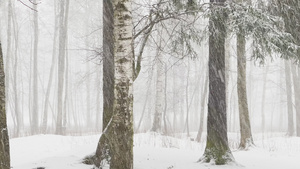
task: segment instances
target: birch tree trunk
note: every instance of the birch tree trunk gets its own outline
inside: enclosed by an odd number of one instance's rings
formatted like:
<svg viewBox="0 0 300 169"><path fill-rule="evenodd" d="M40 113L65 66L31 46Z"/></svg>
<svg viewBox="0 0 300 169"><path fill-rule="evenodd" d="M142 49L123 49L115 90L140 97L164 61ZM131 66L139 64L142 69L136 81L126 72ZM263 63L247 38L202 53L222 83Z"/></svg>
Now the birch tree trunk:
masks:
<svg viewBox="0 0 300 169"><path fill-rule="evenodd" d="M9 139L7 126L6 111L5 106L6 108L5 89L5 77L3 59L2 48L1 41L0 44L0 131L1 129L0 136L0 142L1 146L0 147L0 168L3 169L10 169L10 156Z"/></svg>
<svg viewBox="0 0 300 169"><path fill-rule="evenodd" d="M132 103L133 97L133 80L134 76L133 67L134 63L133 46L133 31L131 7L131 0L115 0L112 5L114 15L113 26L113 35L114 56L115 60L114 63L115 67L114 84L114 94L113 115L103 133L100 139L99 143L101 143L101 139L105 137L108 141L111 156L110 163L110 169L133 169L133 107ZM103 159L95 154L102 161Z"/></svg>
<svg viewBox="0 0 300 169"><path fill-rule="evenodd" d="M226 32L225 23L227 18L225 13L223 7L225 0L210 0L211 4L211 11L212 13L209 19L209 30L210 34L209 39L209 97L208 106L207 129L207 138L205 151L203 157L198 161L203 162L209 162L214 161L216 165L221 165L225 164L234 160L234 159L228 145L227 129L226 106L226 98L225 75L225 44Z"/></svg>
<svg viewBox="0 0 300 169"><path fill-rule="evenodd" d="M286 88L287 104L288 122L288 135L291 136L293 135L294 131L294 126L293 109L292 96L292 92L291 83L292 85L291 78L291 74L290 65L289 61L284 61L285 63L285 74Z"/></svg>
<svg viewBox="0 0 300 169"><path fill-rule="evenodd" d="M253 144L253 140L252 135L250 121L249 117L248 102L247 96L246 77L246 58L245 51L246 43L245 36L241 34L238 34L237 37L237 89L239 108L239 113L240 129L240 133L241 135L239 149L246 149Z"/></svg>

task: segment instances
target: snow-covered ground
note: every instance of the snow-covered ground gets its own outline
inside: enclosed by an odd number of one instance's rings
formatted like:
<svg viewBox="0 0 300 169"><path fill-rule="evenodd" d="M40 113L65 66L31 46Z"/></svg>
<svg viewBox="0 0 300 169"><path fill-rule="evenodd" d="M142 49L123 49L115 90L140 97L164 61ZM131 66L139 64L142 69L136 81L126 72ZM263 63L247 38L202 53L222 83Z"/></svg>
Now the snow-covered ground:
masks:
<svg viewBox="0 0 300 169"><path fill-rule="evenodd" d="M159 136L150 132L145 134L136 134L134 146L134 169L197 169L201 168L212 169L219 169L223 168L230 169L265 169L269 168L276 169L296 169L300 167L300 138L292 137L286 137L282 134L265 137L262 142L261 135L255 135L255 142L256 146L247 151L240 151L232 150L237 163L224 166L217 166L210 164L201 164L196 162L202 155L205 147L205 143L198 143L184 137L179 138ZM91 169L92 166L82 164L81 159L87 155L91 154L96 148L99 135L85 136L68 136L46 135L37 135L35 136L11 139L10 141L11 151L11 162L13 169L35 169L39 167L44 167L47 169ZM238 142L238 134L231 133L229 136L229 143L231 147L235 148Z"/></svg>

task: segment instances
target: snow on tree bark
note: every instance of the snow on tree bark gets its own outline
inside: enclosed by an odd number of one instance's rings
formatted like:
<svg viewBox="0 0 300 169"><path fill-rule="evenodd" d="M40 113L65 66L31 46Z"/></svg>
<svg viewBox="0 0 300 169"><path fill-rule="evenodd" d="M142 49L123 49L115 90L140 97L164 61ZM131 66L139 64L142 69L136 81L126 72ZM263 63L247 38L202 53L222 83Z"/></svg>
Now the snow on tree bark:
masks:
<svg viewBox="0 0 300 169"><path fill-rule="evenodd" d="M209 162L213 161L216 165L221 165L225 164L234 160L234 159L228 145L227 129L226 108L226 101L225 78L225 46L226 28L225 24L227 18L225 13L222 7L226 0L210 0L211 4L211 12L209 20L209 29L210 33L209 40L209 98L208 105L207 128L207 139L205 151L203 157L200 158L199 162Z"/></svg>
<svg viewBox="0 0 300 169"><path fill-rule="evenodd" d="M7 126L6 114L6 110L5 105L6 105L5 94L5 78L4 69L3 58L1 42L0 43L0 131L1 129L0 136L0 145L1 143L0 150L0 168L3 169L10 169L10 155L9 140Z"/></svg>

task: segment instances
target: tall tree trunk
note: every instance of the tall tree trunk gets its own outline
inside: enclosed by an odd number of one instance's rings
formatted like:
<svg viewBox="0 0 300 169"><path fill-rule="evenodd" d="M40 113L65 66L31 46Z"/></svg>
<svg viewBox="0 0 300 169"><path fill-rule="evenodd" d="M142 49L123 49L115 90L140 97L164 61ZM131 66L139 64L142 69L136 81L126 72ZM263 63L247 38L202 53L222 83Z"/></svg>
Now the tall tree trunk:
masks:
<svg viewBox="0 0 300 169"><path fill-rule="evenodd" d="M59 28L59 40L58 69L58 80L57 109L56 133L57 134L65 134L65 126L63 126L63 99L63 95L65 86L64 86L65 66L65 58L66 42L67 32L68 16L68 12L69 0L64 1L60 0L59 9L60 7L59 23L60 27Z"/></svg>
<svg viewBox="0 0 300 169"><path fill-rule="evenodd" d="M292 97L291 78L291 74L290 65L289 61L284 61L285 63L285 74L286 88L287 104L288 122L288 135L291 136L293 135L294 131L294 126L293 109Z"/></svg>
<svg viewBox="0 0 300 169"><path fill-rule="evenodd" d="M265 102L266 92L267 76L269 68L269 67L267 64L265 70L263 77L263 86L262 97L261 106L262 104L261 109L261 119L262 121L261 120L262 129L261 127L262 131L262 135L264 136L265 128Z"/></svg>
<svg viewBox="0 0 300 169"><path fill-rule="evenodd" d="M203 157L198 161L207 162L214 161L218 165L222 165L234 160L234 159L228 145L227 129L226 106L226 98L225 75L225 45L226 29L225 22L227 18L225 13L223 7L225 0L210 0L211 4L211 16L209 19L209 32L211 33L209 37L209 94L208 105L207 128L207 138L205 151Z"/></svg>
<svg viewBox="0 0 300 169"><path fill-rule="evenodd" d="M164 107L163 117L164 127L164 134L166 135L170 134L168 133L167 120L167 107L168 109L167 100L167 89L168 79L167 75L168 77L167 72L168 72L167 68L167 64L165 64L164 68L165 66L164 72L165 70L164 74L165 78L164 85L164 104L165 102Z"/></svg>
<svg viewBox="0 0 300 169"><path fill-rule="evenodd" d="M187 134L188 138L190 136L189 129L189 79L190 67L189 58L187 58L188 60L187 76L186 90L186 114L185 127L187 130Z"/></svg>
<svg viewBox="0 0 300 169"><path fill-rule="evenodd" d="M229 95L230 91L229 86L230 79L229 81L230 77L230 57L231 59L230 54L230 39L228 36L225 40L225 79L226 95L226 103L229 103L225 105L228 107L226 107L227 113L229 116L229 118L227 118L228 129L230 130L231 121L231 117L232 113L233 112L229 111L230 103L229 99L230 97L230 93Z"/></svg>
<svg viewBox="0 0 300 169"><path fill-rule="evenodd" d="M86 105L87 103L86 110L86 126L89 131L91 128L91 123L92 125L91 119L90 102L90 69L89 57L89 53L87 51L86 54L86 77L85 81L86 85ZM89 8L89 4L90 3L86 2L86 9L85 9L87 14L87 18L85 22L86 26L86 35L87 35L88 35L89 31L88 29L90 16L89 11L88 13ZM88 36L85 37L85 44L88 49L89 44L89 40Z"/></svg>
<svg viewBox="0 0 300 169"><path fill-rule="evenodd" d="M102 112L100 110L101 105L100 104L100 98L101 82L101 73L100 68L101 70L102 66L100 66L96 68L96 77L97 75L96 79L95 88L97 94L96 95L96 111L95 109L96 117L95 125L96 127L96 131L102 131L102 127L101 116Z"/></svg>
<svg viewBox="0 0 300 169"><path fill-rule="evenodd" d="M5 87L5 77L3 59L2 48L1 41L0 43L0 131L1 129L0 136L0 145L1 143L0 150L0 168L3 169L10 169L10 155L9 140L6 115L6 110Z"/></svg>
<svg viewBox="0 0 300 169"><path fill-rule="evenodd" d="M108 0L104 0L103 3L103 130L106 128L111 118L113 113L114 93L114 70L115 72L114 65L114 44L113 40L114 20L113 16L114 16L113 6L112 2Z"/></svg>
<svg viewBox="0 0 300 169"><path fill-rule="evenodd" d="M113 114L114 96L114 84L115 86L114 77L115 72L114 53L114 13L113 2L108 0L103 0L103 59L103 89L102 87L103 95L103 102L102 131L104 132L108 126L109 123L112 118ZM94 164L97 166L103 165L104 159L110 159L110 147L109 142L106 137L101 136L99 140L98 144L94 158Z"/></svg>
<svg viewBox="0 0 300 169"><path fill-rule="evenodd" d="M299 122L300 115L300 87L299 82L300 80L299 75L300 71L298 66L297 68L296 65L292 65L293 84L294 86L294 96L296 112L296 136L299 137L300 135L300 123L299 125L300 121ZM298 72L297 70L298 68Z"/></svg>
<svg viewBox="0 0 300 169"><path fill-rule="evenodd" d="M205 104L207 100L207 95L208 85L208 81L209 79L207 73L205 76L205 83L204 83L202 95L201 100L201 106L200 123L196 139L197 142L200 142L201 140L202 135L204 126L204 122L205 108Z"/></svg>
<svg viewBox="0 0 300 169"><path fill-rule="evenodd" d="M248 105L246 81L246 57L245 53L246 43L245 36L241 34L238 34L237 37L237 90L239 107L239 111L240 131L241 136L240 139L240 143L239 148L242 149L246 149L253 144L253 140L252 135L250 122L249 115Z"/></svg>
<svg viewBox="0 0 300 169"><path fill-rule="evenodd" d="M133 169L133 107L132 103L133 97L133 80L134 76L133 67L134 60L133 49L133 32L131 2L130 0L117 0L113 2L112 7L114 13L113 30L114 39L113 43L114 47L114 54L115 59L114 63L115 67L114 83L114 96L113 115L109 122L100 139L99 143L101 143L101 139L106 138L109 142L111 158L110 161L110 169ZM99 165L103 159L96 155L101 160Z"/></svg>
<svg viewBox="0 0 300 169"><path fill-rule="evenodd" d="M39 118L38 111L38 88L38 60L37 62L38 56L38 40L39 38L38 18L37 5L33 5L33 9L34 9L33 13L34 19L33 18L34 26L34 37L33 56L33 85L32 83L33 90L32 88L33 95L32 114L31 134L37 134L38 132L38 125L39 127L38 120L38 116ZM37 2L38 1L34 0L33 3L36 4Z"/></svg>
<svg viewBox="0 0 300 169"><path fill-rule="evenodd" d="M17 21L14 8L12 8L12 20L13 26L12 26L14 33L14 52L13 56L14 60L13 69L13 89L14 107L16 122L17 122L15 127L16 131L16 136L20 136L21 129L23 125L23 120L22 115L20 111L19 102L18 81L18 55L19 37Z"/></svg>
<svg viewBox="0 0 300 169"><path fill-rule="evenodd" d="M56 0L54 0L54 13L55 17L54 30L53 44L52 51L52 59L51 64L50 73L48 81L47 87L44 104L44 108L42 124L42 132L45 134L47 131L48 113L48 107L50 103L49 104L50 93L52 85L54 70L57 61L56 56L56 47L57 41L58 27L57 18L58 18L56 10L57 6L56 4Z"/></svg>
<svg viewBox="0 0 300 169"><path fill-rule="evenodd" d="M297 106L296 111L296 136L299 137L300 137L300 87L299 83L300 79L300 69L298 64L298 76L297 81L296 85L295 83L293 84L298 86L297 87L297 89L296 108Z"/></svg>
<svg viewBox="0 0 300 169"><path fill-rule="evenodd" d="M162 120L163 108L164 100L163 102L164 94L164 64L163 57L159 50L161 42L160 36L158 35L159 46L156 47L156 64L157 75L156 83L155 108L155 112L154 116L153 125L151 131L160 133L162 129L161 126Z"/></svg>
<svg viewBox="0 0 300 169"><path fill-rule="evenodd" d="M173 99L172 97L173 104L172 102L173 106L173 132L175 133L177 130L177 116L179 108L178 103L179 105L178 101L178 97L177 84L178 84L177 81L177 66L175 65L172 66L173 74Z"/></svg>
<svg viewBox="0 0 300 169"><path fill-rule="evenodd" d="M10 95L9 97L10 90L9 92L10 84L10 69L11 65L12 51L12 16L12 3L11 1L7 1L8 5L7 3L8 13L7 14L8 19L7 24L7 45L6 56L5 73L5 92L6 96L5 99L6 103L10 103L9 102ZM6 109L8 109L8 104L4 104L6 105ZM13 117L14 123L15 126L15 120Z"/></svg>

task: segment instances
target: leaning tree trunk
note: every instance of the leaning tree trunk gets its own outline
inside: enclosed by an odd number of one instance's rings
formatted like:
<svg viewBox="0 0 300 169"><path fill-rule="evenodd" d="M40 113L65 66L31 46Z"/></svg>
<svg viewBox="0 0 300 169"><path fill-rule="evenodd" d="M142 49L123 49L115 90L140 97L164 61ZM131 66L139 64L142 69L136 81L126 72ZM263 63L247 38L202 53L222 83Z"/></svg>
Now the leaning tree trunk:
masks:
<svg viewBox="0 0 300 169"><path fill-rule="evenodd" d="M223 6L226 0L210 0L211 4L211 14L209 24L209 29L210 33L209 40L209 98L208 105L207 128L207 139L205 151L203 157L198 161L203 162L207 162L214 161L216 165L221 165L225 164L234 160L234 159L228 145L226 111L226 98L225 75L225 43L226 31L225 24L227 18Z"/></svg>
<svg viewBox="0 0 300 169"><path fill-rule="evenodd" d="M294 131L294 126L293 109L292 96L291 79L291 74L290 65L288 61L285 61L285 74L286 88L287 104L288 121L288 135L291 136L293 135Z"/></svg>
<svg viewBox="0 0 300 169"><path fill-rule="evenodd" d="M0 168L3 169L10 169L10 155L9 140L7 126L6 113L5 104L6 106L5 93L5 78L4 69L3 58L1 42L0 43L0 131L1 129L0 136L0 145L1 143L0 150Z"/></svg>
<svg viewBox="0 0 300 169"><path fill-rule="evenodd" d="M240 131L241 136L240 141L239 149L246 149L253 144L253 140L252 135L250 122L249 115L247 99L246 77L246 58L245 51L246 43L245 36L241 34L238 34L237 37L237 91L238 95L239 111Z"/></svg>

